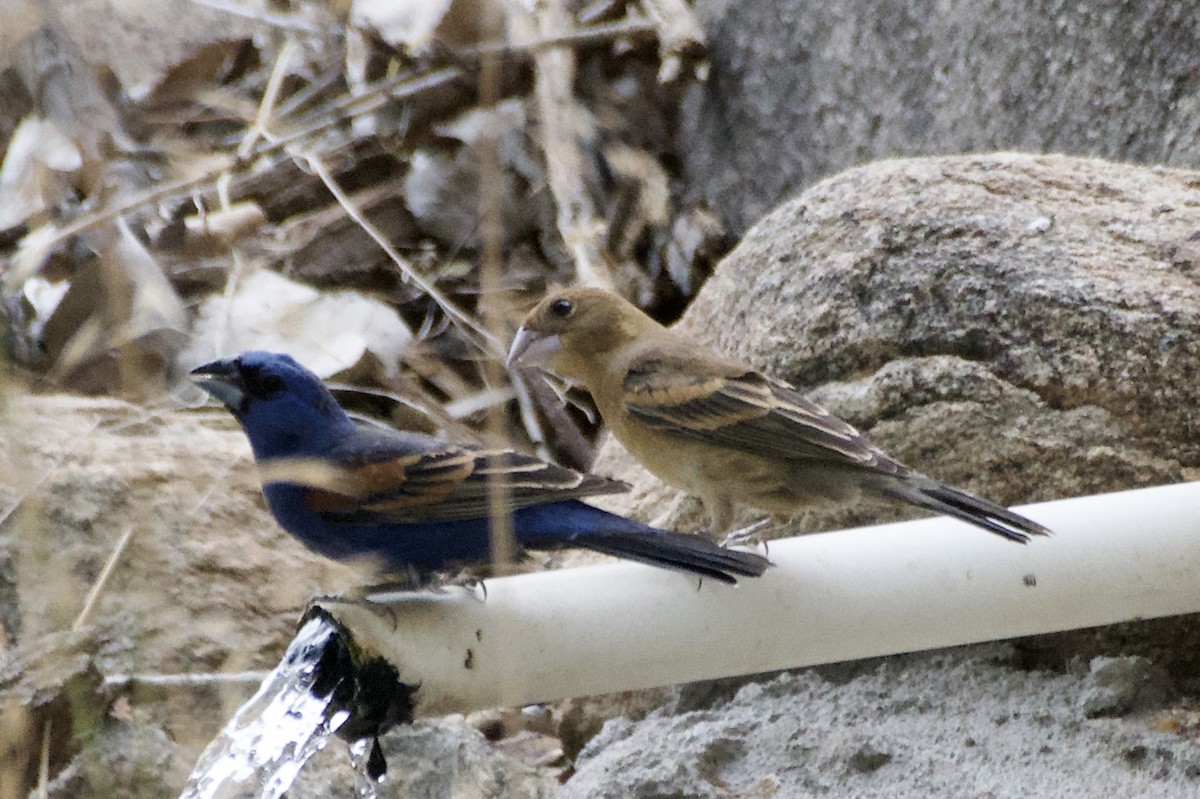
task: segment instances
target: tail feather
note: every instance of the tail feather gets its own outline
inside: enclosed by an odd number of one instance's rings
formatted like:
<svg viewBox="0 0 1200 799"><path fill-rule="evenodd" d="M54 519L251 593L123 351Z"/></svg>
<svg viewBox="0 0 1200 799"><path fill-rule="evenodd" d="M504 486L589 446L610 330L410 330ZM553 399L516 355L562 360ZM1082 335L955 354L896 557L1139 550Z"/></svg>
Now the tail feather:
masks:
<svg viewBox="0 0 1200 799"><path fill-rule="evenodd" d="M735 585L737 576L760 577L771 564L768 559L755 553L725 548L700 535L654 530L641 531L592 533L575 539L572 544L598 552L639 562L649 565L681 571Z"/></svg>
<svg viewBox="0 0 1200 799"><path fill-rule="evenodd" d="M564 546L574 546L659 567L685 572L731 584L736 583L736 576L759 577L771 562L758 554L722 547L702 535L670 532L612 513L576 500L520 509L514 516L517 542L530 549L554 549Z"/></svg>
<svg viewBox="0 0 1200 799"><path fill-rule="evenodd" d="M1052 534L1049 529L1001 506L928 478L917 477L905 480L902 487L887 487L884 492L893 497L974 525L1014 542L1025 544L1029 542L1031 536L1046 536Z"/></svg>

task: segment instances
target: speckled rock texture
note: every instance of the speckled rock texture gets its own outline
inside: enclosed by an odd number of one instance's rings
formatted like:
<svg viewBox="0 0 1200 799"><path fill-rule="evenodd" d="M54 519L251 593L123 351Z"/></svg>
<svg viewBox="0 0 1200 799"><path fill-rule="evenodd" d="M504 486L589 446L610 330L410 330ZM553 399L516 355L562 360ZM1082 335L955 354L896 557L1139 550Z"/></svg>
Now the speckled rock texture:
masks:
<svg viewBox="0 0 1200 799"><path fill-rule="evenodd" d="M855 669L810 669L747 685L728 702L709 709L674 714L665 708L637 725L621 719L610 721L580 757L577 772L559 795L564 799L608 797L758 797L863 796L907 798L944 796L1022 799L1029 797L1188 797L1200 790L1200 748L1193 741L1153 727L1140 718L1090 718L1079 705L1080 675L1014 669L1008 645L990 645L930 654L903 656L858 664Z"/></svg>

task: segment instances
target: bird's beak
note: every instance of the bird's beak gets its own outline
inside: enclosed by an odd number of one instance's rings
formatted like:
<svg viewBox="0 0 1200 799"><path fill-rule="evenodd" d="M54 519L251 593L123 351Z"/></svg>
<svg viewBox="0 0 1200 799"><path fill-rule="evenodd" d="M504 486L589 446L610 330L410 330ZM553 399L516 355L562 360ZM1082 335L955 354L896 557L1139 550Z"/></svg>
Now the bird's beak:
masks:
<svg viewBox="0 0 1200 799"><path fill-rule="evenodd" d="M224 359L209 363L193 369L190 373L194 382L221 402L234 413L238 413L245 403L246 394L239 368L233 359Z"/></svg>
<svg viewBox="0 0 1200 799"><path fill-rule="evenodd" d="M556 334L548 334L534 331L521 327L514 338L507 357L506 366L511 369L515 366L544 366L554 354L560 350L562 346L561 338Z"/></svg>

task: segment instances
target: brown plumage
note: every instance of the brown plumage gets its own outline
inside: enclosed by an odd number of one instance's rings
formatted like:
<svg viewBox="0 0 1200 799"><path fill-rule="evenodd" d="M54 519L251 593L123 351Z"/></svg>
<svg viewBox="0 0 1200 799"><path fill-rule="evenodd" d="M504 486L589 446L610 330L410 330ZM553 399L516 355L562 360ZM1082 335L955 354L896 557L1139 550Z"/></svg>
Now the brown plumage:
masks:
<svg viewBox="0 0 1200 799"><path fill-rule="evenodd" d="M714 354L690 338L662 326L623 298L600 289L574 288L549 294L530 312L513 342L509 364L539 365L582 385L590 392L607 426L628 451L661 480L702 498L716 533L730 528L734 502L742 502L772 513L791 513L818 499L848 500L863 491L912 504L966 521L1010 540L1025 544L1031 535L1048 535L1048 529L993 503L935 481L889 457L860 432L782 382L763 375L746 364Z"/></svg>

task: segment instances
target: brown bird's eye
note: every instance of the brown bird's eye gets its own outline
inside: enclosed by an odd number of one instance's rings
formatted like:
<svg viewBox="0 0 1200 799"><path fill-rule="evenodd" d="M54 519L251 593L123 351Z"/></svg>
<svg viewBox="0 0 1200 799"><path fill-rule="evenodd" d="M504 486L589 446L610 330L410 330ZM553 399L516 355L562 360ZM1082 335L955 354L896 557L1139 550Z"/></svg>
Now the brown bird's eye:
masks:
<svg viewBox="0 0 1200 799"><path fill-rule="evenodd" d="M560 318L565 318L569 316L574 309L574 305L572 301L566 298L561 298L554 301L550 306L551 313Z"/></svg>

